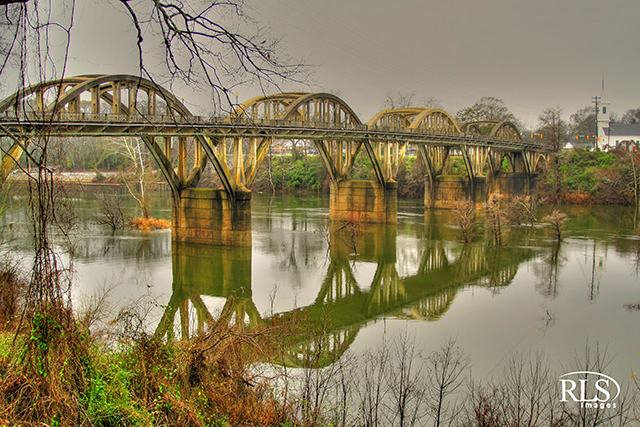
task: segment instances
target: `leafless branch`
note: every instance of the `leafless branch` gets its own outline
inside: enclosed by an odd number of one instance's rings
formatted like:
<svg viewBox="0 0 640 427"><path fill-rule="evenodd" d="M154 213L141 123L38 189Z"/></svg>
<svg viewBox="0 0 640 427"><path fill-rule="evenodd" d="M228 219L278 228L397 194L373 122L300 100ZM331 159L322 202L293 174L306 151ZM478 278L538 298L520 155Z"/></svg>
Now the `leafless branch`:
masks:
<svg viewBox="0 0 640 427"><path fill-rule="evenodd" d="M153 80L153 76L145 62L146 53L145 42L154 43L159 39L163 51L165 71L171 81L181 80L189 86L198 85L202 82L211 89L214 102L232 106L232 89L239 84L258 84L263 92L286 81L304 82L304 65L300 63L289 63L279 60L279 40L268 37L264 28L260 28L244 14L242 0L225 0L201 3L200 8L182 0L157 1L132 5L126 0L120 0L131 18L137 34L140 73ZM250 24L251 29L243 28L243 24ZM151 35L144 39L143 34ZM232 16L231 22L226 21Z"/></svg>

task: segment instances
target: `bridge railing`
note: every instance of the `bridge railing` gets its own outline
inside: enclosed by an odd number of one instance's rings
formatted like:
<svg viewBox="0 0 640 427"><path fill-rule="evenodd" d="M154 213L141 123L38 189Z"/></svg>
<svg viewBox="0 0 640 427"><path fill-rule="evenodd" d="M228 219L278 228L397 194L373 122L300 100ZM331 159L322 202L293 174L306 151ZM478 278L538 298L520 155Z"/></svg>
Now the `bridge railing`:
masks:
<svg viewBox="0 0 640 427"><path fill-rule="evenodd" d="M164 114L156 115L127 114L107 113L90 113L86 112L72 113L64 111L57 112L39 111L33 111L23 112L16 114L12 111L7 110L3 116L0 116L0 120L11 120L27 122L72 123L82 122L115 123L151 123L155 124L172 123L181 123L200 124L205 122L201 116L184 117L180 115L168 115Z"/></svg>
<svg viewBox="0 0 640 427"><path fill-rule="evenodd" d="M255 119L244 117L214 117L206 119L201 116L183 116L176 114L162 114L150 115L106 113L90 113L86 112L72 113L65 111L53 112L41 111L23 111L16 114L14 110L7 110L4 115L0 115L0 121L49 123L54 124L103 123L150 125L174 124L197 125L234 125L302 129L313 129L366 132L371 131L393 134L407 134L440 136L450 138L454 137L473 138L483 137L476 134L461 132L463 133L407 128L403 128L396 126L382 126L362 124L317 122L309 121L298 121L271 119ZM491 140L517 142L506 138L492 137ZM544 144L534 142L533 144L544 148Z"/></svg>

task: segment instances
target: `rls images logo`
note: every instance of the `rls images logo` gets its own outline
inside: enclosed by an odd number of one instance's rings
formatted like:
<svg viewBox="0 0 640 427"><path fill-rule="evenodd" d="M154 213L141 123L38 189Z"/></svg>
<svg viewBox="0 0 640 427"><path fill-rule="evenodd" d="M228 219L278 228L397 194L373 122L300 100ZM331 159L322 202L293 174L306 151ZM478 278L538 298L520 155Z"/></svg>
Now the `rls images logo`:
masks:
<svg viewBox="0 0 640 427"><path fill-rule="evenodd" d="M620 393L620 386L616 380L609 376L600 373L587 371L577 371L560 376L561 387L561 402L569 402L568 398L577 403L579 402L583 408L616 408L616 403L614 402Z"/></svg>

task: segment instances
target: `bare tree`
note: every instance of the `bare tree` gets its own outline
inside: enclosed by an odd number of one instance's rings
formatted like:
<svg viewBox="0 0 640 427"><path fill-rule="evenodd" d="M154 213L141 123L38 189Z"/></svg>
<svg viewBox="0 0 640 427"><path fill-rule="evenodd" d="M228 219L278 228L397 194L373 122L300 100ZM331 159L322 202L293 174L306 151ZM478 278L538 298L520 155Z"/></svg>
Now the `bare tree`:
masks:
<svg viewBox="0 0 640 427"><path fill-rule="evenodd" d="M422 377L422 369L418 362L421 352L414 339L404 333L392 347L390 355L390 362L396 366L387 371L387 386L389 391L388 408L385 414L390 425L402 427L412 427L424 416L427 397L427 389L426 384Z"/></svg>
<svg viewBox="0 0 640 427"><path fill-rule="evenodd" d="M415 96L415 92L399 92L388 91L381 105L381 109L395 109L411 107L414 101Z"/></svg>
<svg viewBox="0 0 640 427"><path fill-rule="evenodd" d="M456 339L450 337L439 351L433 353L427 358L432 368L429 383L431 409L435 427L448 424L459 415L462 405L457 403L451 404L448 399L464 382L463 372L466 370L470 363L470 357L464 353L457 343Z"/></svg>
<svg viewBox="0 0 640 427"><path fill-rule="evenodd" d="M138 204L142 212L142 218L149 218L151 203L149 195L149 185L153 178L153 173L149 156L147 156L140 138L119 137L113 141L116 151L127 159L128 166L121 171L121 177L126 186L128 191Z"/></svg>
<svg viewBox="0 0 640 427"><path fill-rule="evenodd" d="M471 385L469 394L471 404L467 416L469 420L463 425L471 425L481 427L517 426L525 427L544 426L566 426L562 407L557 397L556 377L551 374L548 360L541 352L531 355L514 354L500 377L490 379L483 384L478 382Z"/></svg>
<svg viewBox="0 0 640 427"><path fill-rule="evenodd" d="M136 30L140 70L143 75L153 80L154 73L149 68L145 59L153 46L156 50L159 44L163 48L165 72L172 81L179 79L191 86L201 84L211 89L213 102L219 106L233 106L232 96L234 87L250 83L258 85L266 93L270 87L276 87L284 80L303 82L305 69L304 64L291 62L289 58L284 58L279 46L279 40L269 36L266 30L244 13L243 0L224 0L194 4L183 0L174 0L131 3L127 0L118 0L128 13Z"/></svg>
<svg viewBox="0 0 640 427"><path fill-rule="evenodd" d="M562 117L563 113L563 109L558 106L549 107L542 111L539 117L539 125L537 132L541 134L543 140L550 148L556 152L560 151L568 137L568 126L566 122Z"/></svg>
<svg viewBox="0 0 640 427"><path fill-rule="evenodd" d="M552 231L558 242L562 241L564 236L563 227L564 229L564 224L568 219L567 215L555 209L552 213L542 218L542 221L546 223L551 227Z"/></svg>
<svg viewBox="0 0 640 427"><path fill-rule="evenodd" d="M99 198L101 205L101 214L94 216L95 222L101 225L108 225L113 230L121 229L124 228L125 222L125 216L121 205L117 197L113 196L104 195Z"/></svg>
<svg viewBox="0 0 640 427"><path fill-rule="evenodd" d="M522 225L524 223L529 224L532 228L537 221L536 216L537 210L541 202L540 197L533 195L528 197L522 196L517 196L512 199L510 204L511 206L511 220L518 225Z"/></svg>
<svg viewBox="0 0 640 427"><path fill-rule="evenodd" d="M503 203L503 196L494 193L484 205L486 213L486 225L491 234L492 234L493 240L496 246L501 246L503 241L503 227L507 215L505 203Z"/></svg>
<svg viewBox="0 0 640 427"><path fill-rule="evenodd" d="M640 123L640 108L635 108L637 109L630 109L625 112L621 120L622 123L631 124L636 124Z"/></svg>
<svg viewBox="0 0 640 427"><path fill-rule="evenodd" d="M442 108L441 102L436 98L432 96L424 97L420 99L416 99L416 95L415 91L410 92L392 91L388 91L381 105L381 109L396 109L413 107L426 108Z"/></svg>
<svg viewBox="0 0 640 427"><path fill-rule="evenodd" d="M464 243L470 243L475 234L476 222L476 214L475 203L470 200L465 201L460 201L455 203L453 213L456 222L461 232Z"/></svg>
<svg viewBox="0 0 640 427"><path fill-rule="evenodd" d="M389 365L390 355L386 344L374 352L370 352L364 355L361 365L361 382L356 389L360 403L359 408L360 421L364 427L377 427L383 424L381 419L382 415L382 404L386 399L388 391L385 381L386 371Z"/></svg>
<svg viewBox="0 0 640 427"><path fill-rule="evenodd" d="M617 400L615 408L602 408L598 405L594 408L587 408L586 405L575 405L575 407L565 406L563 411L570 424L587 427L606 426L615 426L636 425L637 419L634 420L630 415L632 402L627 390L620 390L620 395ZM576 355L573 366L567 369L568 372L575 371L581 371L582 379L586 380L587 372L605 373L613 360L613 356L609 355L607 347L601 348L597 342L594 349L587 341L585 344L585 354L581 357ZM594 391L591 389L587 391L591 395Z"/></svg>

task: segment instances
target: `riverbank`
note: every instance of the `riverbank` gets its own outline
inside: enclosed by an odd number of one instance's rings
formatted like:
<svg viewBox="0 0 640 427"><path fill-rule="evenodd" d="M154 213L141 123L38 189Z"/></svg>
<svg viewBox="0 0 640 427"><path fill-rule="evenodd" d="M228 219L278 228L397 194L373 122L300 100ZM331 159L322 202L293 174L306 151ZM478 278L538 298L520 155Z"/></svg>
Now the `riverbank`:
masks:
<svg viewBox="0 0 640 427"><path fill-rule="evenodd" d="M637 205L640 192L640 153L620 150L608 152L600 151L566 150L553 157L546 169L537 176L536 195L547 204L584 205ZM266 158L251 189L256 193L275 193L330 194L330 179L320 156L299 156L286 155ZM57 175L67 191L115 194L127 194L127 188L118 178L118 172L65 172ZM408 156L400 162L397 176L398 198L419 199L424 197L426 172L422 162L417 156ZM375 180L369 158L364 155L359 155L349 178L359 180ZM445 169L447 174L466 174L461 158L453 157ZM157 179L149 184L149 191L171 191L164 181ZM203 175L202 183L216 187L219 183L216 176L209 170ZM28 182L19 174L13 174L8 180L11 186L19 188Z"/></svg>
<svg viewBox="0 0 640 427"><path fill-rule="evenodd" d="M638 205L640 165L640 153L621 150L616 150L611 152L578 150L566 150L552 158L545 172L539 175L536 190L537 195L548 204L585 205Z"/></svg>

